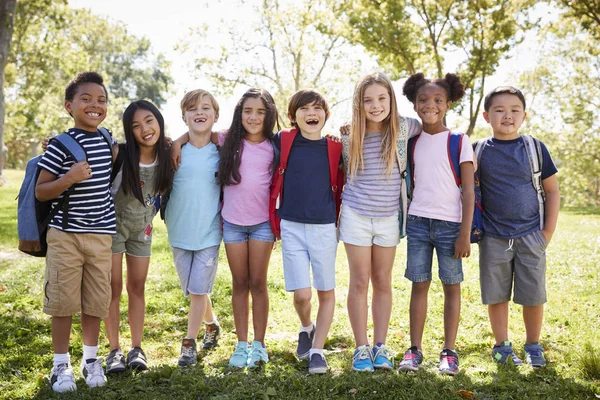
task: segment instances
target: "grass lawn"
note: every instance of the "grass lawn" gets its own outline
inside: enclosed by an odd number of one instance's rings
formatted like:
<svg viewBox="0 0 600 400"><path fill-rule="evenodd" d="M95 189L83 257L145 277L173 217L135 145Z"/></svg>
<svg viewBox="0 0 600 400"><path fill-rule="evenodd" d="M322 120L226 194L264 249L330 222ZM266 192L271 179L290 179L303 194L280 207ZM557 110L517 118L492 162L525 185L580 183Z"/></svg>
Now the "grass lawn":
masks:
<svg viewBox="0 0 600 400"><path fill-rule="evenodd" d="M424 367L415 375L395 372L355 373L350 370L353 338L346 312L348 269L343 245L339 245L337 261L337 304L335 318L325 347L331 372L323 376L308 376L306 361L298 362L294 356L299 321L293 309L291 294L285 293L280 248L273 252L269 273L270 313L266 341L271 362L257 371L236 371L226 367L236 342L231 307L231 279L223 248L214 292L212 298L224 332L217 349L203 354L197 367L185 369L176 367L181 339L186 331L187 303L180 290L167 240L165 225L157 217L150 271L147 284L147 314L144 346L151 368L147 373L127 373L109 379L105 387L90 390L81 379L76 393L55 394L50 389L47 376L52 366L52 351L49 318L41 312L44 259L22 255L17 251L16 198L23 172L4 171L10 181L0 189L0 399L80 399L276 399L461 399L594 399L600 397L600 375L583 366L580 355L588 354L600 344L600 279L600 213L588 210L562 211L558 229L548 250L547 288L549 294L542 337L549 363L546 368L535 370L529 367L497 366L489 357L493 341L486 311L480 300L476 245L472 257L464 263L465 279L462 288L462 313L457 346L462 371L455 377L442 377L437 372L437 358L443 342L443 293L438 278L432 283L423 349L425 357ZM397 352L397 361L409 345L408 322L409 283L403 276L407 243L403 240L398 249L394 273L394 305L387 346ZM524 332L519 306L510 306L510 333L518 355L523 356ZM80 321L76 316L71 337L71 355L74 368L80 365L82 343ZM127 298L124 294L122 301L122 345L128 351ZM100 353L107 356L109 349L103 331L100 340Z"/></svg>

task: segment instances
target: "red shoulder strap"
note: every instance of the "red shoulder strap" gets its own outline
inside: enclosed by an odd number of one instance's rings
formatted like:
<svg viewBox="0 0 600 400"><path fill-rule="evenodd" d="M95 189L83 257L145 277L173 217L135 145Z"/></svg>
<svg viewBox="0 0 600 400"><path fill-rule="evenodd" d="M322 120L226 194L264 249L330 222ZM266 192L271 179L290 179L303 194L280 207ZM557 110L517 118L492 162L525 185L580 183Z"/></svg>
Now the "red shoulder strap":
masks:
<svg viewBox="0 0 600 400"><path fill-rule="evenodd" d="M343 188L338 188L337 181L337 177L339 170L339 163L342 152L342 144L334 141L328 137L326 139L327 143L328 159L329 164L330 180L330 185L334 193Z"/></svg>
<svg viewBox="0 0 600 400"><path fill-rule="evenodd" d="M278 173L282 175L287 167L287 164L292 145L297 133L297 129L286 129L281 131L280 142L280 158L279 169Z"/></svg>

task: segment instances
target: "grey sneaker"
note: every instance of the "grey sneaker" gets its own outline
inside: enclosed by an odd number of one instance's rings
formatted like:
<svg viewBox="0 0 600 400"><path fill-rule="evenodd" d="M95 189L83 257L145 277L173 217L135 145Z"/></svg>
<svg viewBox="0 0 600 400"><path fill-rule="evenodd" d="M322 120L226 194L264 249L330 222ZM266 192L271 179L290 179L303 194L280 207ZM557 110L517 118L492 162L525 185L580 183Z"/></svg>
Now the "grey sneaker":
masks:
<svg viewBox="0 0 600 400"><path fill-rule="evenodd" d="M221 328L219 324L215 323L211 324L206 324L206 332L203 339L203 343L202 350L209 350L214 348L218 345L218 341L221 332Z"/></svg>
<svg viewBox="0 0 600 400"><path fill-rule="evenodd" d="M182 340L181 353L178 363L179 366L186 367L195 365L197 362L197 347L195 339L189 339L185 338Z"/></svg>
<svg viewBox="0 0 600 400"><path fill-rule="evenodd" d="M60 393L68 391L75 391L77 389L72 369L69 363L64 363L56 366L52 368L50 378L50 384L53 391Z"/></svg>
<svg viewBox="0 0 600 400"><path fill-rule="evenodd" d="M533 367L542 367L546 365L546 360L545 360L543 347L539 343L535 342L533 343L524 345L524 349L526 357L526 363Z"/></svg>
<svg viewBox="0 0 600 400"><path fill-rule="evenodd" d="M298 359L303 360L308 359L310 350L312 347L315 332L316 328L313 324L313 328L310 333L304 332L299 333L297 349L296 354Z"/></svg>
<svg viewBox="0 0 600 400"><path fill-rule="evenodd" d="M129 352L127 356L127 364L130 368L135 369L139 371L143 371L148 369L147 364L147 358L143 350L139 347L133 347Z"/></svg>
<svg viewBox="0 0 600 400"><path fill-rule="evenodd" d="M494 345L492 352L492 357L497 363L502 364L507 364L509 357L515 366L521 366L522 362L516 355L513 350L511 342L507 340L503 342L499 345Z"/></svg>
<svg viewBox="0 0 600 400"><path fill-rule="evenodd" d="M107 382L102 365L103 357L93 358L82 361L81 368L81 372L87 384L91 388L104 386Z"/></svg>
<svg viewBox="0 0 600 400"><path fill-rule="evenodd" d="M120 349L113 349L109 354L106 360L106 373L120 373L124 372L126 368L124 352Z"/></svg>
<svg viewBox="0 0 600 400"><path fill-rule="evenodd" d="M309 369L308 367L309 374L324 374L328 372L328 366L325 357L319 354L315 353L310 357L309 362Z"/></svg>

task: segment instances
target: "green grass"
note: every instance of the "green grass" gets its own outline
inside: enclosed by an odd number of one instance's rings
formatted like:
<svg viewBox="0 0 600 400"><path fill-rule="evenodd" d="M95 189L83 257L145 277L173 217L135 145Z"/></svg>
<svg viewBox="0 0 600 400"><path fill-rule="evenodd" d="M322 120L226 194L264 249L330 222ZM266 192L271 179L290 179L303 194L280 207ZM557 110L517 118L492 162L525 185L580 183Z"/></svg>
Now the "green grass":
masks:
<svg viewBox="0 0 600 400"><path fill-rule="evenodd" d="M348 272L343 244L339 247L337 263L338 290L335 319L326 346L331 373L324 376L308 376L306 362L297 362L293 356L299 322L293 310L291 295L285 292L279 247L272 255L268 280L271 305L266 341L271 361L266 367L252 372L231 370L226 366L236 341L231 310L231 279L223 250L212 299L224 330L218 349L201 356L199 366L185 370L176 367L180 343L186 329L187 302L181 294L162 222L156 220L153 254L147 286L147 317L144 346L152 368L146 373L110 377L106 387L91 390L79 379L78 392L58 395L50 391L47 378L52 362L51 334L48 317L41 312L44 260L21 255L16 250L16 196L23 172L5 171L9 183L0 189L0 399L56 398L69 399L219 399L364 399L456 399L473 394L475 399L593 399L600 395L600 381L597 373L591 375L581 362L586 342L597 346L600 341L600 291L598 275L600 262L600 216L592 210L561 212L559 227L548 250L547 284L549 295L542 338L550 364L542 369L499 367L491 361L490 352L493 341L485 308L480 302L476 245L472 257L464 263L463 305L457 347L461 360L461 373L453 378L440 376L436 371L438 353L443 340L443 294L438 279L431 285L430 308L423 345L425 360L424 368L416 374L400 374L396 372L354 373L350 367L353 339L346 311ZM405 263L405 240L399 247L394 273L394 306L387 344L400 355L409 346L408 321L409 282L402 277ZM524 332L519 306L511 306L510 333L518 353L522 355ZM72 363L78 367L81 357L81 326L76 316L71 337ZM127 350L129 337L126 315L127 299L125 294L122 301L122 343ZM107 339L101 332L101 354L108 354Z"/></svg>

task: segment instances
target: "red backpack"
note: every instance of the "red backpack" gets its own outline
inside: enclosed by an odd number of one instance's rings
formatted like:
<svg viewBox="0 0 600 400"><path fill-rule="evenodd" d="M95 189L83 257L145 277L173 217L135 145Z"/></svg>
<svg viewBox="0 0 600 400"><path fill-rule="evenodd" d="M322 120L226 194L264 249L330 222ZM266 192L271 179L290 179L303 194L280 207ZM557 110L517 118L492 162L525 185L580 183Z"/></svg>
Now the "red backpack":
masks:
<svg viewBox="0 0 600 400"><path fill-rule="evenodd" d="M280 152L280 156L279 165L273 177L270 191L269 212L270 224L274 235L279 239L281 238L280 219L277 214L282 201L283 191L283 183L288 160L292 145L298 132L298 129L287 129L281 131ZM339 216L341 204L341 194L345 178L344 173L339 167L339 162L342 151L342 144L326 137L329 166L330 184L336 205L336 227Z"/></svg>

